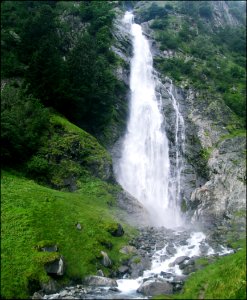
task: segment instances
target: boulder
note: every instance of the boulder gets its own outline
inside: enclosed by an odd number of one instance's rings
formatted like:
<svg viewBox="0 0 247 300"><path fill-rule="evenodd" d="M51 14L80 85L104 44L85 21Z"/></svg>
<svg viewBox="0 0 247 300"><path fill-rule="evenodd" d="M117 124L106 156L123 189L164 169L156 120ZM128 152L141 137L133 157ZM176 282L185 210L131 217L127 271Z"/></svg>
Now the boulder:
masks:
<svg viewBox="0 0 247 300"><path fill-rule="evenodd" d="M107 253L103 251L101 251L102 257L103 255L102 264L106 267L110 267L112 264L111 260L109 259L111 258L109 258Z"/></svg>
<svg viewBox="0 0 247 300"><path fill-rule="evenodd" d="M161 255L160 257L160 261L163 262L170 257L166 255Z"/></svg>
<svg viewBox="0 0 247 300"><path fill-rule="evenodd" d="M116 281L116 280L110 278L99 276L89 276L84 279L84 284L91 286L101 286L105 287L106 286L113 287L117 287L118 285Z"/></svg>
<svg viewBox="0 0 247 300"><path fill-rule="evenodd" d="M76 226L77 229L80 230L82 229L82 227L80 223L77 223Z"/></svg>
<svg viewBox="0 0 247 300"><path fill-rule="evenodd" d="M173 266L182 264L185 260L189 260L190 258L187 256L179 256L181 257L177 257L174 262L170 263L169 266L169 267L173 267Z"/></svg>
<svg viewBox="0 0 247 300"><path fill-rule="evenodd" d="M45 269L47 273L47 274L54 275L62 276L64 273L64 261L62 255L59 259L55 259L55 260L50 262L46 264L45 265Z"/></svg>
<svg viewBox="0 0 247 300"><path fill-rule="evenodd" d="M41 248L42 251L47 252L57 252L58 250L58 249L57 245L52 245L50 246L46 246Z"/></svg>
<svg viewBox="0 0 247 300"><path fill-rule="evenodd" d="M174 246L175 245L169 244L166 249L166 250L168 254L173 255L176 253L176 250Z"/></svg>
<svg viewBox="0 0 247 300"><path fill-rule="evenodd" d="M133 246L127 245L120 249L120 253L127 254L127 255L130 254L135 254L137 253L137 249Z"/></svg>
<svg viewBox="0 0 247 300"><path fill-rule="evenodd" d="M122 265L122 267L121 265L118 269L118 273L121 275L124 275L125 274L129 271L129 267L127 266Z"/></svg>
<svg viewBox="0 0 247 300"><path fill-rule="evenodd" d="M135 256L130 259L129 264L130 269L129 271L131 278L137 278L140 276L142 276L144 271L148 269L150 269L151 265L151 260L146 254L144 257L140 256Z"/></svg>
<svg viewBox="0 0 247 300"><path fill-rule="evenodd" d="M172 294L173 290L173 286L169 283L165 281L161 281L160 279L156 279L154 280L148 280L142 283L140 287L137 290L137 292L141 293L147 296L153 296L163 294Z"/></svg>
<svg viewBox="0 0 247 300"><path fill-rule="evenodd" d="M36 292L35 292L32 297L31 299L43 299L42 295L40 293Z"/></svg>
<svg viewBox="0 0 247 300"><path fill-rule="evenodd" d="M185 275L189 275L191 273L196 271L196 267L193 265L184 265L182 263L179 267L181 268L179 269L183 269L183 274Z"/></svg>
<svg viewBox="0 0 247 300"><path fill-rule="evenodd" d="M173 277L173 274L169 272L167 272L161 271L160 273L160 277L161 276L164 278L169 278Z"/></svg>
<svg viewBox="0 0 247 300"><path fill-rule="evenodd" d="M59 291L60 287L61 286L57 283L58 282L52 279L49 280L49 281L45 283L41 283L41 287L43 292L46 294L53 294Z"/></svg>
<svg viewBox="0 0 247 300"><path fill-rule="evenodd" d="M119 223L117 224L117 228L114 228L110 229L109 233L110 232L112 236L119 237L123 236L124 232L122 225Z"/></svg>
<svg viewBox="0 0 247 300"><path fill-rule="evenodd" d="M99 276L104 277L104 274L102 270L101 269L97 271L96 275Z"/></svg>

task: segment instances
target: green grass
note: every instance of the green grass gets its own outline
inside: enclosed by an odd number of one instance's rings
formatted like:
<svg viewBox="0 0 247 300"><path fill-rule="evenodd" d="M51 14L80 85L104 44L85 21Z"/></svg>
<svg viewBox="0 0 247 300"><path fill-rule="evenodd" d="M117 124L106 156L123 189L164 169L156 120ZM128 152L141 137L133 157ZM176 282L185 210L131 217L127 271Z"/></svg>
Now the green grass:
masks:
<svg viewBox="0 0 247 300"><path fill-rule="evenodd" d="M240 242L243 248L236 253L220 258L214 263L210 264L203 269L192 274L187 280L181 293L170 296L162 295L152 298L155 299L246 299L246 240ZM206 261L201 260L197 263L207 265Z"/></svg>
<svg viewBox="0 0 247 300"><path fill-rule="evenodd" d="M68 121L63 117L56 115L51 115L49 130L43 141L42 145L38 151L27 163L26 168L26 172L29 177L33 178L38 182L44 185L45 184L54 188L62 190L68 190L66 184L66 180L72 180L77 189L81 187L81 181L85 180L88 176L94 176L107 181L107 170L111 169L112 165L111 158L109 154L103 146L99 144L96 138L86 132Z"/></svg>
<svg viewBox="0 0 247 300"><path fill-rule="evenodd" d="M65 278L69 279L80 280L86 275L96 273L97 268L101 268L107 276L110 271L102 266L100 262L100 250L106 251L114 263L113 268L117 266L121 256L118 250L132 238L134 231L123 224L125 232L124 237L112 237L106 229L117 222L114 218L115 209L111 186L97 179L91 179L84 183L81 189L74 193L57 191L39 185L33 181L27 179L16 173L9 171L2 171L2 221L1 232L2 236L1 251L1 296L8 299L12 298L25 299L29 294L28 286L31 279L46 283L49 279L44 270L44 263L53 260L58 254L37 251L40 244L57 243L59 250L59 254L63 255L66 263L66 269ZM113 244L112 250L107 249L100 242L107 241ZM77 230L75 225L78 221L82 226L82 231Z"/></svg>
<svg viewBox="0 0 247 300"><path fill-rule="evenodd" d="M236 137L245 137L246 135L246 130L244 129L236 129L232 130L228 130L231 132L229 134L225 135L222 136L221 139L222 140L228 139Z"/></svg>

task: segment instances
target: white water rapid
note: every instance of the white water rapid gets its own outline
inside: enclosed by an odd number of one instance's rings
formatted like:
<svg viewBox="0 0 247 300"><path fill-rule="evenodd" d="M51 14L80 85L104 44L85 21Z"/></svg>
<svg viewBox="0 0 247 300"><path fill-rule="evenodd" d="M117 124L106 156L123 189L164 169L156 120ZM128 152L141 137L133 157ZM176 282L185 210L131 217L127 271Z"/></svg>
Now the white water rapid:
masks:
<svg viewBox="0 0 247 300"><path fill-rule="evenodd" d="M142 203L149 213L151 223L156 226L175 227L182 225L182 219L180 215L179 203L176 199L176 189L169 189L169 185L171 174L170 166L168 141L165 132L162 128L163 122L163 117L160 110L161 106L161 97L156 97L156 81L154 76L153 61L148 41L142 32L141 26L133 22L133 16L130 12L126 12L124 19L126 26L129 26L133 39L133 50L134 54L131 63L130 86L131 92L130 109L130 113L127 130L124 140L122 150L121 157L116 168L116 173L117 179L124 189Z"/></svg>

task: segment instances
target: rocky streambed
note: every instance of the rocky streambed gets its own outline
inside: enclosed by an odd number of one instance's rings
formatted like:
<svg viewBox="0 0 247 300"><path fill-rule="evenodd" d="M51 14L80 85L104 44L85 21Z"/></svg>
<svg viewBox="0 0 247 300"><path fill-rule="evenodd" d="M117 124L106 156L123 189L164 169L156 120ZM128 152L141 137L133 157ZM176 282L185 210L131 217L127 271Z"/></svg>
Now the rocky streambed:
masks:
<svg viewBox="0 0 247 300"><path fill-rule="evenodd" d="M178 228L175 230L165 228L145 227L140 229L139 235L120 250L123 253L129 256L112 276L112 278L106 278L101 270L97 274L86 277L81 283L74 286L65 287L56 293L52 294L45 294L41 291L34 293L32 299L138 299L147 299L154 295L163 294L172 294L181 290L188 275L203 267L209 262L216 260L218 256L230 254L233 250L221 245L215 240L201 232L196 232L191 229Z"/></svg>

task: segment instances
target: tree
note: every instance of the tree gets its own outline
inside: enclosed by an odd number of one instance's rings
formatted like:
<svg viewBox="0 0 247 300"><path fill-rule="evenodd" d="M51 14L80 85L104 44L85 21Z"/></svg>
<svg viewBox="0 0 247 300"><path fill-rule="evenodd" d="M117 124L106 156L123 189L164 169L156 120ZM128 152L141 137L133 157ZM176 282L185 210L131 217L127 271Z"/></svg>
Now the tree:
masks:
<svg viewBox="0 0 247 300"><path fill-rule="evenodd" d="M1 143L2 147L1 156L3 164L8 164L19 163L29 158L38 148L44 131L46 130L49 118L48 110L44 108L42 104L30 94L27 94L25 90L8 85L3 88L1 95Z"/></svg>
<svg viewBox="0 0 247 300"><path fill-rule="evenodd" d="M204 17L208 19L211 19L212 17L212 11L211 7L208 4L204 5L204 4L199 8L199 12L200 16Z"/></svg>

